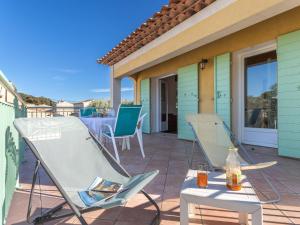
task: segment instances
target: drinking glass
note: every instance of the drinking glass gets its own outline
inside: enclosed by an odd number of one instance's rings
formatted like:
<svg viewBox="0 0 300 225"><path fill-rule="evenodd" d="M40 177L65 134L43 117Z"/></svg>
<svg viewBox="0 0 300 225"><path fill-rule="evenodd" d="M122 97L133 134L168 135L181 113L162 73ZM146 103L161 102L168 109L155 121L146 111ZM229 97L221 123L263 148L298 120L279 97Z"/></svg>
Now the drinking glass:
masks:
<svg viewBox="0 0 300 225"><path fill-rule="evenodd" d="M206 188L208 185L208 174L207 167L205 165L201 165L197 171L197 186L201 188Z"/></svg>

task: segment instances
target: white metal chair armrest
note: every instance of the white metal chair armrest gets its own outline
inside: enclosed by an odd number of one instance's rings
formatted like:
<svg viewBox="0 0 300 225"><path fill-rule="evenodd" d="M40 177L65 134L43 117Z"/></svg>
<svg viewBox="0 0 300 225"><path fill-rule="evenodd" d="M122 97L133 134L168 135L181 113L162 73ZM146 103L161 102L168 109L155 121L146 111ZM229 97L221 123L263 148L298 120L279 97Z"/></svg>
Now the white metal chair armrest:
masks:
<svg viewBox="0 0 300 225"><path fill-rule="evenodd" d="M142 128L143 121L145 117L147 114L148 113L145 113L141 116L140 117L137 124L137 129L139 130L143 129Z"/></svg>
<svg viewBox="0 0 300 225"><path fill-rule="evenodd" d="M145 117L148 114L146 113L141 116L140 117L137 124L136 131L138 140L140 147L141 153L143 158L145 158L145 156L143 146L142 130L143 121Z"/></svg>
<svg viewBox="0 0 300 225"><path fill-rule="evenodd" d="M114 135L114 132L112 126L108 124L103 124L103 126L107 127L109 131L111 136L108 136L108 135L104 133L104 135L112 140L112 142L116 158L117 162L120 163L119 155L118 152L116 142Z"/></svg>
<svg viewBox="0 0 300 225"><path fill-rule="evenodd" d="M114 137L114 132L112 126L109 124L104 124L101 126L108 128L109 131L111 135L111 137ZM104 134L105 134L105 133L104 132ZM107 136L107 135L106 134L106 136Z"/></svg>

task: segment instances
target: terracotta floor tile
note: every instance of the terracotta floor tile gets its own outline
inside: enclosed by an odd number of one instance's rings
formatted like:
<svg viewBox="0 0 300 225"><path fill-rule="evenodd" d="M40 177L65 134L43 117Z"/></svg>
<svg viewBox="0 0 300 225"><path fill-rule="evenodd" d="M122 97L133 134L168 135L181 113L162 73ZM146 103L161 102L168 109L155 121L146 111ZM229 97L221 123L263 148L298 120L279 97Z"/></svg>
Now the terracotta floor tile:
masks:
<svg viewBox="0 0 300 225"><path fill-rule="evenodd" d="M117 221L123 221L134 222L147 223L149 224L154 217L155 215L155 210L150 210L138 208L135 208L123 207L119 216L117 219Z"/></svg>
<svg viewBox="0 0 300 225"><path fill-rule="evenodd" d="M178 220L175 221L171 220L162 219L160 222L160 225L180 225L180 221ZM190 223L188 224L190 225Z"/></svg>
<svg viewBox="0 0 300 225"><path fill-rule="evenodd" d="M137 222L133 221L116 221L114 225L141 225L141 222L139 221L135 221Z"/></svg>
<svg viewBox="0 0 300 225"><path fill-rule="evenodd" d="M162 214L168 215L167 214L179 216L180 210L180 204L178 200L178 202L170 201L163 201L162 204L162 209L161 207Z"/></svg>
<svg viewBox="0 0 300 225"><path fill-rule="evenodd" d="M180 186L174 186L168 185L170 186L166 186L163 194L163 199L166 200L172 199L174 198L178 198L180 193L180 188L181 190Z"/></svg>
<svg viewBox="0 0 300 225"><path fill-rule="evenodd" d="M85 222L86 220L87 224L94 225L113 225L114 223L114 221L107 220L97 219L89 218L85 218ZM75 217L71 224L77 225L81 225L80 221L76 218Z"/></svg>
<svg viewBox="0 0 300 225"><path fill-rule="evenodd" d="M6 225L13 224L27 224L26 219L27 208L28 202L29 193L21 192L15 192L13 198L10 208L10 209ZM51 208L57 205L63 201L57 198L49 197L42 196L42 205L44 209L49 208ZM32 218L36 218L35 217L40 215L41 205L40 201L40 197L39 195L35 195L33 196L32 209Z"/></svg>
<svg viewBox="0 0 300 225"><path fill-rule="evenodd" d="M296 210L294 211L288 210L290 211L284 210L280 211L283 212L281 213L290 219L290 220L296 224L300 224L300 212Z"/></svg>
<svg viewBox="0 0 300 225"><path fill-rule="evenodd" d="M265 215L264 213L264 223L282 224L293 224L290 219L283 215L281 216L269 215Z"/></svg>
<svg viewBox="0 0 300 225"><path fill-rule="evenodd" d="M145 190L157 201L158 205L161 209L161 225L179 225L179 198L180 188L189 167L190 162L195 169L200 164L205 163L205 158L197 145L192 156L192 142L179 140L176 139L176 135L170 134L154 134L150 135L144 135L144 146L146 158L142 159L136 138L131 139L131 151L122 151L119 145L121 163L129 173L133 175L158 169L161 171L152 183L146 186ZM246 149L256 162L272 161L274 160L279 161L277 165L264 170L268 177L281 194L281 202L274 204L268 204L264 205L264 225L273 224L300 224L300 165L299 160L278 157L276 149L245 145ZM96 225L138 225L149 224L155 213L155 209L142 194L138 194L131 199L126 203L126 207L120 207L107 210L98 210L84 215L89 224ZM20 191L15 192L6 224L27 225L25 221L28 199L35 159L29 150L25 152L25 154L20 170ZM229 225L238 224L237 213L224 210L212 207L202 206L195 206L195 215L191 217L189 225L199 224L216 225ZM42 169L40 172L41 184L41 188L43 192L43 207L50 208L62 201L58 191ZM272 198L274 194L268 185L257 171L247 171L247 175L252 183L259 191L260 198ZM79 224L77 218L71 217L64 220L55 221L45 224ZM33 212L38 215L40 208L39 195L35 195L34 202ZM111 144L108 149L114 155ZM36 185L35 192L39 193L39 187Z"/></svg>
<svg viewBox="0 0 300 225"><path fill-rule="evenodd" d="M202 215L201 219L203 222L203 224L210 224L208 225L213 224L238 224L238 219L236 218L230 218L225 216L223 217L224 216L214 215L210 216Z"/></svg>
<svg viewBox="0 0 300 225"><path fill-rule="evenodd" d="M126 202L126 207L133 208L147 209L154 210L154 207L148 200L145 196L139 193L139 194L136 195L129 199L127 203ZM160 195L151 195L150 193L150 197L155 200L158 205L159 205L162 199Z"/></svg>
<svg viewBox="0 0 300 225"><path fill-rule="evenodd" d="M161 185L151 184L147 186L144 189L150 196L156 198L154 199L161 198L163 197L164 188L164 185Z"/></svg>
<svg viewBox="0 0 300 225"><path fill-rule="evenodd" d="M294 211L296 211L300 213L300 196L295 194L291 195L292 194L284 194L286 195L281 195L281 201L277 203L276 202L276 206L281 210Z"/></svg>
<svg viewBox="0 0 300 225"><path fill-rule="evenodd" d="M84 214L84 217L87 218L94 219L111 220L116 220L119 215L121 211L121 207L114 207L116 208L108 209L101 209L94 211L89 212Z"/></svg>
<svg viewBox="0 0 300 225"><path fill-rule="evenodd" d="M186 173L182 174L168 174L166 178L166 184L165 182L166 187L170 186L175 187L179 185L177 184L182 184L185 178L186 174Z"/></svg>

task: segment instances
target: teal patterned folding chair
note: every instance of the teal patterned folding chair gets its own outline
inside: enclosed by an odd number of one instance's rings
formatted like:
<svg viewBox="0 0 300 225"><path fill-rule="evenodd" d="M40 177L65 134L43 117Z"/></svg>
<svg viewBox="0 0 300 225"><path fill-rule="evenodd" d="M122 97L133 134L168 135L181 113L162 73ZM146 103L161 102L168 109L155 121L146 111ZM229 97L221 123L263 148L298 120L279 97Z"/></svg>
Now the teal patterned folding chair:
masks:
<svg viewBox="0 0 300 225"><path fill-rule="evenodd" d="M112 141L113 146L116 158L117 161L120 162L119 156L117 148L116 139L123 139L123 147L125 142L126 144L129 149L129 138L135 136L136 133L137 135L140 146L140 148L143 158L145 157L143 147L142 135L138 128L140 125L142 117L139 115L141 115L142 105L125 105L121 104L119 107L115 125L113 129L109 124L104 124L108 129L104 130L103 134L104 136Z"/></svg>

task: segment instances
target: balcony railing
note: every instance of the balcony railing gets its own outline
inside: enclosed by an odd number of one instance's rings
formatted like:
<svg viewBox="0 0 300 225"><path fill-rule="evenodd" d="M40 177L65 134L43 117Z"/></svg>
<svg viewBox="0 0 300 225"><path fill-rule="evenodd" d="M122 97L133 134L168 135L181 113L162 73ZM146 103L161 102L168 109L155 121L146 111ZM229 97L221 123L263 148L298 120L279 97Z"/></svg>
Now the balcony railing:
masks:
<svg viewBox="0 0 300 225"><path fill-rule="evenodd" d="M33 107L27 107L27 117L30 118L38 118L53 117L66 116L79 116L80 109L84 108L82 107L69 107L41 106L35 106ZM109 109L96 107L97 112L100 116L106 113Z"/></svg>

